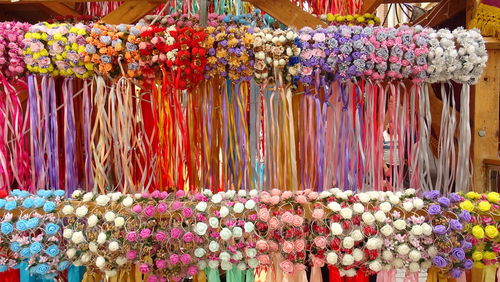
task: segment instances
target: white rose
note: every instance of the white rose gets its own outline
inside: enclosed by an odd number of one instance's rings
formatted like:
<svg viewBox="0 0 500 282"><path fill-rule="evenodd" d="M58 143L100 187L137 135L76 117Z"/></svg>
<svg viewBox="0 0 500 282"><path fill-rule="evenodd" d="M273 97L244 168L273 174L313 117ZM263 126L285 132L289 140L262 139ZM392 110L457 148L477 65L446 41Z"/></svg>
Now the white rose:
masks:
<svg viewBox="0 0 500 282"><path fill-rule="evenodd" d="M423 234L423 235L428 236L432 235L433 231L432 227L428 224L427 223L423 223L421 226L423 231L422 230Z"/></svg>
<svg viewBox="0 0 500 282"><path fill-rule="evenodd" d="M211 190L209 189L204 189L202 193L204 196L211 197L213 194Z"/></svg>
<svg viewBox="0 0 500 282"><path fill-rule="evenodd" d="M80 217L84 217L87 214L88 210L89 209L85 206L81 206L77 208L75 212L76 216L82 218Z"/></svg>
<svg viewBox="0 0 500 282"><path fill-rule="evenodd" d="M247 248L245 251L246 256L249 258L253 258L257 256L257 250L254 248Z"/></svg>
<svg viewBox="0 0 500 282"><path fill-rule="evenodd" d="M80 231L78 231L73 233L71 239L73 243L78 244L84 241L84 237L82 232Z"/></svg>
<svg viewBox="0 0 500 282"><path fill-rule="evenodd" d="M411 250L408 255L408 256L412 261L417 262L421 259L421 253L417 250Z"/></svg>
<svg viewBox="0 0 500 282"><path fill-rule="evenodd" d="M408 245L406 244L402 244L397 247L397 252L402 255L407 255L409 253L410 249Z"/></svg>
<svg viewBox="0 0 500 282"><path fill-rule="evenodd" d="M140 193L135 193L134 196L135 199L141 199L142 198L142 194Z"/></svg>
<svg viewBox="0 0 500 282"><path fill-rule="evenodd" d="M209 250L212 252L217 252L219 249L219 244L215 241L211 241L209 244Z"/></svg>
<svg viewBox="0 0 500 282"><path fill-rule="evenodd" d="M244 198L248 195L247 194L246 190L239 190L238 193L237 193L240 198Z"/></svg>
<svg viewBox="0 0 500 282"><path fill-rule="evenodd" d="M212 269L217 269L219 266L219 261L217 260L210 260L208 264L208 266Z"/></svg>
<svg viewBox="0 0 500 282"><path fill-rule="evenodd" d="M393 232L394 231L392 227L389 225L387 224L383 226L380 230L383 235L387 237L388 236L390 236Z"/></svg>
<svg viewBox="0 0 500 282"><path fill-rule="evenodd" d="M354 259L352 255L348 254L344 254L343 258L342 259L342 264L345 266L349 266L353 264L354 263Z"/></svg>
<svg viewBox="0 0 500 282"><path fill-rule="evenodd" d="M393 260L394 257L392 252L388 250L384 250L382 253L382 257L385 261L389 262Z"/></svg>
<svg viewBox="0 0 500 282"><path fill-rule="evenodd" d="M201 236L205 235L208 228L208 227L205 223L201 222L197 222L195 226L195 232L196 234Z"/></svg>
<svg viewBox="0 0 500 282"><path fill-rule="evenodd" d="M423 228L419 225L413 225L411 229L411 233L416 236L419 236L423 234Z"/></svg>
<svg viewBox="0 0 500 282"><path fill-rule="evenodd" d="M130 196L127 196L124 200L123 198L122 204L123 206L128 207L132 206L132 205L134 201Z"/></svg>
<svg viewBox="0 0 500 282"><path fill-rule="evenodd" d="M106 212L104 216L107 222L109 222L114 221L115 217L115 213L111 211L107 211L109 212Z"/></svg>
<svg viewBox="0 0 500 282"><path fill-rule="evenodd" d="M380 210L384 212L385 213L387 213L391 211L392 207L390 203L388 202L384 202L379 205Z"/></svg>
<svg viewBox="0 0 500 282"><path fill-rule="evenodd" d="M81 266L84 264L81 262L82 261L78 259L78 260L73 261L72 265L73 263L73 265L79 267L77 266Z"/></svg>
<svg viewBox="0 0 500 282"><path fill-rule="evenodd" d="M257 197L259 193L258 190L254 189L250 191L249 194L250 197L253 198Z"/></svg>
<svg viewBox="0 0 500 282"><path fill-rule="evenodd" d="M83 253L80 257L81 262L85 264L86 263L90 260L91 256L87 253Z"/></svg>
<svg viewBox="0 0 500 282"><path fill-rule="evenodd" d="M230 200L233 199L236 193L236 191L232 190L230 190L225 193L225 198Z"/></svg>
<svg viewBox="0 0 500 282"><path fill-rule="evenodd" d="M344 193L348 196L352 196L353 195L353 191L351 190L345 190Z"/></svg>
<svg viewBox="0 0 500 282"><path fill-rule="evenodd" d="M380 223L384 223L386 220L386 215L383 211L379 210L380 211L375 212L374 216L375 216L376 221Z"/></svg>
<svg viewBox="0 0 500 282"><path fill-rule="evenodd" d="M364 212L362 215L362 219L364 223L368 225L372 225L375 221L375 218L372 213L368 212Z"/></svg>
<svg viewBox="0 0 500 282"><path fill-rule="evenodd" d="M243 262L239 262L237 266L238 269L242 271L245 271L247 268L246 264Z"/></svg>
<svg viewBox="0 0 500 282"><path fill-rule="evenodd" d="M371 200L377 200L380 196L380 194L376 191L371 191L367 192L367 193Z"/></svg>
<svg viewBox="0 0 500 282"><path fill-rule="evenodd" d="M106 206L108 203L110 199L110 197L106 195L100 195L95 199L96 205L101 206Z"/></svg>
<svg viewBox="0 0 500 282"><path fill-rule="evenodd" d="M340 211L340 215L345 219L351 219L352 217L353 212L352 211L350 208L342 208Z"/></svg>
<svg viewBox="0 0 500 282"><path fill-rule="evenodd" d="M125 219L122 217L118 217L116 218L115 218L114 222L116 227L120 227L124 225L125 223Z"/></svg>
<svg viewBox="0 0 500 282"><path fill-rule="evenodd" d="M241 227L234 227L232 230L232 236L235 238L241 238L243 234L243 231Z"/></svg>
<svg viewBox="0 0 500 282"><path fill-rule="evenodd" d="M207 206L207 203L202 201L203 202L198 202L195 208L197 211L204 212L207 208L208 204Z"/></svg>
<svg viewBox="0 0 500 282"><path fill-rule="evenodd" d="M255 258L251 258L253 259L248 260L248 266L253 269L254 269L259 265L259 261Z"/></svg>
<svg viewBox="0 0 500 282"><path fill-rule="evenodd" d="M245 207L247 210L251 210L255 208L256 204L254 200L251 199L249 200L245 203Z"/></svg>
<svg viewBox="0 0 500 282"><path fill-rule="evenodd" d="M336 187L331 189L330 188L330 192L335 195L336 195L342 191L338 188Z"/></svg>
<svg viewBox="0 0 500 282"><path fill-rule="evenodd" d="M94 242L90 242L88 245L88 247L90 251L95 253L96 252L98 251L98 247L96 243Z"/></svg>
<svg viewBox="0 0 500 282"><path fill-rule="evenodd" d="M117 275L117 271L115 270L105 270L105 275L108 277L113 277Z"/></svg>
<svg viewBox="0 0 500 282"><path fill-rule="evenodd" d="M118 265L122 266L123 265L127 262L127 258L123 257L124 256L121 256L117 257L115 261Z"/></svg>
<svg viewBox="0 0 500 282"><path fill-rule="evenodd" d="M394 220L393 225L394 227L399 230L404 230L406 228L406 224L405 220L399 219L395 221Z"/></svg>
<svg viewBox="0 0 500 282"><path fill-rule="evenodd" d="M93 214L89 216L87 220L88 227L92 227L96 226L96 225L98 222L98 217L95 215Z"/></svg>
<svg viewBox="0 0 500 282"><path fill-rule="evenodd" d="M358 203L354 203L353 206L353 211L358 214L360 214L364 212L364 206L362 204Z"/></svg>
<svg viewBox="0 0 500 282"><path fill-rule="evenodd" d="M119 249L120 247L118 243L119 242L113 241L109 243L108 248L111 251L115 251Z"/></svg>
<svg viewBox="0 0 500 282"><path fill-rule="evenodd" d="M319 194L319 198L321 199L324 199L330 197L331 195L332 194L328 191L323 191Z"/></svg>
<svg viewBox="0 0 500 282"><path fill-rule="evenodd" d="M356 241L361 241L364 237L361 231L359 230L355 230L351 232L350 236Z"/></svg>
<svg viewBox="0 0 500 282"><path fill-rule="evenodd" d="M351 237L345 237L342 242L343 247L347 249L351 249L354 245L354 241L355 242L353 238Z"/></svg>
<svg viewBox="0 0 500 282"><path fill-rule="evenodd" d="M346 271L344 271L346 277L353 277L357 275L357 271L354 269L350 269Z"/></svg>
<svg viewBox="0 0 500 282"><path fill-rule="evenodd" d="M369 202L370 200L370 196L366 193L359 193L357 196L360 202L365 203L365 204Z"/></svg>
<svg viewBox="0 0 500 282"><path fill-rule="evenodd" d="M427 270L427 269L431 268L432 264L432 262L428 260L424 260L420 265L420 268L423 270Z"/></svg>
<svg viewBox="0 0 500 282"><path fill-rule="evenodd" d="M412 202L411 201L407 201L403 203L403 208L406 212L410 212L414 207Z"/></svg>
<svg viewBox="0 0 500 282"><path fill-rule="evenodd" d="M107 241L107 236L104 232L100 232L98 236L97 241L98 244L102 244L105 243L106 239Z"/></svg>
<svg viewBox="0 0 500 282"><path fill-rule="evenodd" d="M393 267L397 269L403 268L404 264L403 260L399 258L395 258L392 262Z"/></svg>
<svg viewBox="0 0 500 282"><path fill-rule="evenodd" d="M338 260L338 255L334 252L329 252L327 255L326 259L327 259L328 264L332 265L336 265Z"/></svg>
<svg viewBox="0 0 500 282"><path fill-rule="evenodd" d="M106 265L106 261L104 257L100 256L98 256L95 261L95 263L97 267L102 269Z"/></svg>
<svg viewBox="0 0 500 282"><path fill-rule="evenodd" d="M211 199L212 202L217 204L221 202L223 197L222 196L219 192L218 194L213 195Z"/></svg>
<svg viewBox="0 0 500 282"><path fill-rule="evenodd" d="M71 238L73 234L73 230L68 228L65 228L63 232L63 237L67 239L70 239Z"/></svg>
<svg viewBox="0 0 500 282"><path fill-rule="evenodd" d="M62 210L62 213L65 215L71 215L74 211L74 210L73 206L69 205L65 205Z"/></svg>
<svg viewBox="0 0 500 282"><path fill-rule="evenodd" d="M206 252L204 248L196 248L194 252L194 254L197 258L201 258L201 257L205 256Z"/></svg>
<svg viewBox="0 0 500 282"><path fill-rule="evenodd" d="M333 211L336 212L340 211L342 209L339 203L335 202L331 202L328 204L328 208Z"/></svg>
<svg viewBox="0 0 500 282"><path fill-rule="evenodd" d="M435 257L438 253L438 251L436 247L432 246L430 246L427 250L428 253L430 257Z"/></svg>
<svg viewBox="0 0 500 282"><path fill-rule="evenodd" d="M237 251L232 257L232 259L238 261L242 259L243 257L242 253L239 251Z"/></svg>
<svg viewBox="0 0 500 282"><path fill-rule="evenodd" d="M348 198L348 196L346 192L344 191L340 191L342 192L338 192L336 195L336 197L341 199L343 200L347 200Z"/></svg>
<svg viewBox="0 0 500 282"><path fill-rule="evenodd" d="M76 253L76 249L75 248L71 248L67 250L66 253L67 257L71 259L72 258L74 257Z"/></svg>
<svg viewBox="0 0 500 282"><path fill-rule="evenodd" d="M91 192L88 192L84 194L82 198L83 202L88 202L92 200L94 196L95 195Z"/></svg>
<svg viewBox="0 0 500 282"><path fill-rule="evenodd" d="M209 225L213 228L217 228L219 224L219 220L215 217L211 217L209 220Z"/></svg>
<svg viewBox="0 0 500 282"><path fill-rule="evenodd" d="M377 260L373 261L369 264L369 269L375 272L378 272L382 270L382 266L380 262Z"/></svg>
<svg viewBox="0 0 500 282"><path fill-rule="evenodd" d="M333 223L332 223L330 228L331 230L332 235L337 236L342 234L343 232L342 226L339 223L335 222Z"/></svg>
<svg viewBox="0 0 500 282"><path fill-rule="evenodd" d="M120 192L115 192L111 194L111 200L115 202L119 200L119 199L122 195L122 193Z"/></svg>
<svg viewBox="0 0 500 282"><path fill-rule="evenodd" d="M221 261L229 261L231 259L231 255L227 252L223 251L225 252L221 252L219 255L219 259L221 259Z"/></svg>
<svg viewBox="0 0 500 282"><path fill-rule="evenodd" d="M368 250L375 250L381 248L382 242L379 238L375 237L370 237L366 243L366 246Z"/></svg>
<svg viewBox="0 0 500 282"><path fill-rule="evenodd" d="M76 190L72 193L71 198L77 198L82 195L82 191L80 190Z"/></svg>
<svg viewBox="0 0 500 282"><path fill-rule="evenodd" d="M419 210L423 208L424 207L424 203L422 199L418 198L414 198L413 200L413 204L416 210Z"/></svg>
<svg viewBox="0 0 500 282"><path fill-rule="evenodd" d="M395 205L399 204L400 200L400 197L396 195L392 196L389 197L389 200L391 204Z"/></svg>
<svg viewBox="0 0 500 282"><path fill-rule="evenodd" d="M231 269L232 269L233 265L231 262L227 261L221 261L220 265L221 269L227 271Z"/></svg>
<svg viewBox="0 0 500 282"><path fill-rule="evenodd" d="M245 207L242 203L236 203L233 207L234 212L237 214L241 213L241 211L242 213Z"/></svg>
<svg viewBox="0 0 500 282"><path fill-rule="evenodd" d="M198 269L206 269L207 267L208 266L206 261L205 260L201 260L199 261L198 261L197 265Z"/></svg>
<svg viewBox="0 0 500 282"><path fill-rule="evenodd" d="M409 265L408 270L411 272L419 272L420 270L420 266L419 264L415 262L411 262Z"/></svg>
<svg viewBox="0 0 500 282"><path fill-rule="evenodd" d="M255 228L253 223L251 222L245 222L244 227L244 229L246 233L250 233L254 231L254 227Z"/></svg>
<svg viewBox="0 0 500 282"><path fill-rule="evenodd" d="M228 208L226 206L222 206L219 211L221 218L223 218L227 216L228 214L229 216L229 212L230 212Z"/></svg>
<svg viewBox="0 0 500 282"><path fill-rule="evenodd" d="M407 189L404 191L404 193L406 196L410 196L415 195L416 191L415 189L411 188Z"/></svg>
<svg viewBox="0 0 500 282"><path fill-rule="evenodd" d="M229 240L232 236L232 234L231 230L225 227L226 228L224 228L220 231L220 235L221 239L225 240L225 241Z"/></svg>
<svg viewBox="0 0 500 282"><path fill-rule="evenodd" d="M362 260L364 256L363 251L361 251L361 250L357 248L353 250L352 255L355 261L360 261Z"/></svg>

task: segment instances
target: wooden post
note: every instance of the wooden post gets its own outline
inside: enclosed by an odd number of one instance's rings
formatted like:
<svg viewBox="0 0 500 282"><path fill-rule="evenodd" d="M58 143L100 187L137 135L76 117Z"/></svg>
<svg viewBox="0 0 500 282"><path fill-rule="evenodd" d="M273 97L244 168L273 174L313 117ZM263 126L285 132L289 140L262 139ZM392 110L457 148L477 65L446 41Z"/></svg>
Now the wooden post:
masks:
<svg viewBox="0 0 500 282"><path fill-rule="evenodd" d="M473 177L474 191L481 192L488 190L487 185L487 178L486 167L483 162L484 159L498 159L498 138L500 123L499 118L500 104L499 106L500 92L500 46L493 42L487 43L488 53L488 60L483 75L474 87L472 100L473 102L473 124L471 132L472 136L472 143ZM499 41L491 39L490 41Z"/></svg>

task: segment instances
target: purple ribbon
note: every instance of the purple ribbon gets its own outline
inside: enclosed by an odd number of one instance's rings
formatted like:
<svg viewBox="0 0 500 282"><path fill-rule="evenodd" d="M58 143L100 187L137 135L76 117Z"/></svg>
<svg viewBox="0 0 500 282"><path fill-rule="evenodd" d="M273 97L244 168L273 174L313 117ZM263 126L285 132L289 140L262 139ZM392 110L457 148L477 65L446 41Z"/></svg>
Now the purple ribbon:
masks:
<svg viewBox="0 0 500 282"><path fill-rule="evenodd" d="M83 124L84 139L83 141L84 145L85 161L85 183L86 187L85 187L87 191L91 191L93 188L93 178L91 166L90 140L90 117L91 107L88 88L88 81L85 79L83 89L83 95L82 110L84 123Z"/></svg>
<svg viewBox="0 0 500 282"><path fill-rule="evenodd" d="M67 194L71 195L73 191L77 189L77 177L75 164L76 158L76 146L75 141L76 137L76 133L74 117L73 92L73 78L66 78L63 83L63 91L65 103L65 112L64 110L65 120L64 136L65 146L65 166L66 172L65 179L66 181L65 186Z"/></svg>
<svg viewBox="0 0 500 282"><path fill-rule="evenodd" d="M38 133L39 129L38 126L38 122L42 119L39 115L38 102L38 96L35 77L29 74L28 79L29 105L31 132L32 151L31 153L32 163L34 167L34 173L32 181L32 189L41 189L44 181L42 173L43 167L43 161L42 149L40 143L41 142Z"/></svg>

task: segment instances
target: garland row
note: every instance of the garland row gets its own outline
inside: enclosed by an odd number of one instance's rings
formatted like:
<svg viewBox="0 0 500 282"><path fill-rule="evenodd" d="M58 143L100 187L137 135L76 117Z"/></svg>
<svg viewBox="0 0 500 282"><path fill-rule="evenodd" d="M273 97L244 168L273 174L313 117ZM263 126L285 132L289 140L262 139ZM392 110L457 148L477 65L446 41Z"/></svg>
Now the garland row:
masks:
<svg viewBox="0 0 500 282"><path fill-rule="evenodd" d="M269 192L245 191L230 191L213 194L208 190L190 196L181 191L171 193L155 191L150 193L127 195L116 192L105 195L75 191L72 196L73 200L64 200L65 191L38 190L36 195L14 189L10 195L0 201L0 208L4 210L0 227L1 246L0 271L19 267L20 263L27 263L30 273L52 279L70 265L85 265L88 272L114 276L121 270L136 264L141 272L149 275L148 281L160 281L166 278L175 281L194 276L201 269L210 275L218 275L220 269L228 275L252 275L264 270L269 275L304 275L306 266L321 267L325 264L337 268L341 276L353 276L360 272L372 274L388 269L403 269L410 275L434 266L444 273L456 278L474 265L497 264L500 251L498 223L500 195L494 191L484 196L476 193L441 195L436 191L425 192L419 197L413 188L400 192L379 192L375 191L356 193L335 188L319 193L308 190L293 192L274 189Z"/></svg>

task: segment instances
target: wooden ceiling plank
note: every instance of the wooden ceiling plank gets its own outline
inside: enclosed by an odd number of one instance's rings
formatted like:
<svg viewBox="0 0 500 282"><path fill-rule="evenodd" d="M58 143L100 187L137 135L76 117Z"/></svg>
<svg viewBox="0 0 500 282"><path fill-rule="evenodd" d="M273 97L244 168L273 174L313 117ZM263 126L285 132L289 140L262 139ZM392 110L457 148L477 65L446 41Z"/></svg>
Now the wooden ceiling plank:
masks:
<svg viewBox="0 0 500 282"><path fill-rule="evenodd" d="M113 24L130 24L135 22L146 15L157 7L160 4L157 2L153 2L138 0L134 1L127 1L121 5L116 9L107 15L102 19L104 23Z"/></svg>
<svg viewBox="0 0 500 282"><path fill-rule="evenodd" d="M364 0L361 8L361 12L362 14L367 13L374 13L377 8L383 3L384 3L384 0Z"/></svg>
<svg viewBox="0 0 500 282"><path fill-rule="evenodd" d="M47 3L42 3L42 5L49 9L49 10L57 15L62 16L72 16L76 17L81 15L78 12L62 3L54 2L45 2Z"/></svg>
<svg viewBox="0 0 500 282"><path fill-rule="evenodd" d="M326 23L325 23L318 18L303 10L299 7L294 4L289 0L248 0L248 2L258 8L267 13L274 18L284 24L290 27L295 27L299 29L307 26L313 28L320 26L326 27Z"/></svg>
<svg viewBox="0 0 500 282"><path fill-rule="evenodd" d="M466 0L443 0L440 2L430 10L426 13L421 16L411 23L413 25L419 25L429 27L435 27L458 14L465 9L466 4Z"/></svg>

